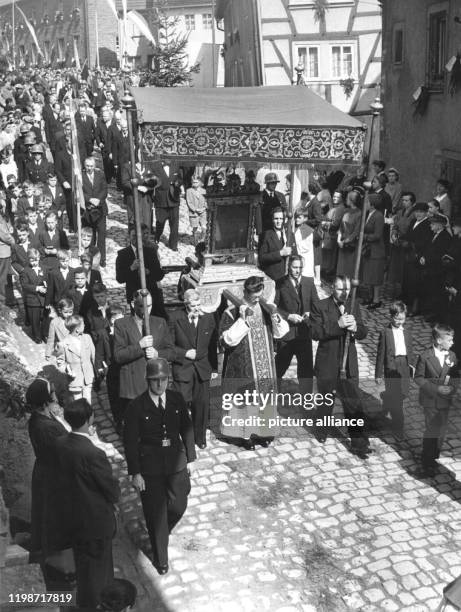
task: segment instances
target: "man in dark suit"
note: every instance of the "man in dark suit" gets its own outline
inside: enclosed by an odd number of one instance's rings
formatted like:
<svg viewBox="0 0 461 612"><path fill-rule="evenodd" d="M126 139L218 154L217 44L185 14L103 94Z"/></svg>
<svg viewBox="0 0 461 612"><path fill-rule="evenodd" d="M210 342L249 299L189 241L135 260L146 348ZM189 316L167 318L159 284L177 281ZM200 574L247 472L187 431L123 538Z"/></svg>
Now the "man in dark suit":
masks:
<svg viewBox="0 0 461 612"><path fill-rule="evenodd" d="M433 346L422 352L418 359L415 374L415 382L420 387L419 394L419 402L424 410L425 420L425 429L422 447L422 469L425 475L433 475L437 468L436 461L439 457L447 429L448 419L454 396L459 385L459 374L456 355L450 349L453 344L454 331L451 327L437 323L433 328L432 333Z"/></svg>
<svg viewBox="0 0 461 612"><path fill-rule="evenodd" d="M120 124L120 131L113 131L110 141L112 160L116 177L117 188L121 191L122 187L121 177L122 168L125 163L130 160L130 143L128 133L128 124L125 118L122 118Z"/></svg>
<svg viewBox="0 0 461 612"><path fill-rule="evenodd" d="M201 308L200 295L193 289L189 289L184 294L185 309L172 312L170 319L170 327L175 349L175 357L173 363L173 371L174 389L180 392L190 406L194 428L195 443L203 450L206 446L206 432L209 420L210 380L212 371L217 372L217 346L216 323L213 315L202 312Z"/></svg>
<svg viewBox="0 0 461 612"><path fill-rule="evenodd" d="M64 483L63 496L70 505L72 511L69 517L68 533L71 540L75 560L77 583L77 605L83 609L95 610L99 603L100 591L113 579L114 573L112 551L112 540L116 531L114 504L119 500L120 492L117 480L113 477L111 466L104 452L94 445L89 435L89 429L93 422L93 409L85 399L79 399L66 406L64 413L65 420L72 426L72 432L62 438L57 445L58 460Z"/></svg>
<svg viewBox="0 0 461 612"><path fill-rule="evenodd" d="M109 130L112 123L109 110L105 108L102 111L102 116L97 120L95 134L96 143L101 152L105 177L108 184L111 182L114 170L112 160L110 156L111 151L110 146L110 137Z"/></svg>
<svg viewBox="0 0 461 612"><path fill-rule="evenodd" d="M286 258L292 254L292 245L287 243L287 236L283 226L285 216L284 211L280 208L275 208L272 212L272 229L265 231L259 246L258 259L260 269L264 271L266 275L276 281L282 278L285 274Z"/></svg>
<svg viewBox="0 0 461 612"><path fill-rule="evenodd" d="M128 403L146 390L147 386L145 378L146 360L160 357L172 361L176 353L166 321L162 318L149 316L149 334L145 334L143 298L139 290L134 294L132 303L133 315L123 317L115 322L114 329L114 357L116 362L121 365L120 376L121 419ZM147 297L149 313L152 307L152 298L150 293Z"/></svg>
<svg viewBox="0 0 461 612"><path fill-rule="evenodd" d="M285 197L283 193L276 190L277 185L279 181L277 174L273 172L271 172L265 175L265 188L262 192L262 202L260 203L256 217L256 230L258 235L262 235L265 231L272 229L272 214L275 208L282 208L283 211L287 212L287 206Z"/></svg>
<svg viewBox="0 0 461 612"><path fill-rule="evenodd" d="M278 307L279 312L287 321L290 327L290 332L279 341L275 362L278 381L280 381L290 366L293 356L297 358L297 375L301 393L311 393L313 388L313 364L312 341L309 316L313 306L318 304L319 300L313 278L302 277L302 258L296 255L289 258L288 275L279 280L276 285L275 303Z"/></svg>
<svg viewBox="0 0 461 612"><path fill-rule="evenodd" d="M72 178L73 174L72 165L72 146L70 125L65 125L65 136L61 146L57 148L54 159L55 163L55 170L60 184L64 191L66 202L66 208L68 219L69 231L76 232L77 226L76 213L73 201L72 188Z"/></svg>
<svg viewBox="0 0 461 612"><path fill-rule="evenodd" d="M404 425L403 400L409 394L410 368L414 371L414 364L413 341L411 331L404 327L407 309L405 304L399 300L391 304L389 309L391 320L388 326L381 330L379 338L376 359L375 378L378 385L382 383L383 373L384 377L385 390L382 395L383 403L383 417L390 413L392 421L392 428L398 435L402 434Z"/></svg>
<svg viewBox="0 0 461 612"><path fill-rule="evenodd" d="M106 263L106 247L105 242L107 206L106 200L108 191L108 187L102 171L95 168L95 158L89 157L84 161L85 170L82 177L83 192L85 200L85 211L83 217L84 224L92 228L93 232L93 244L96 244L101 254L100 266L105 267Z"/></svg>
<svg viewBox="0 0 461 612"><path fill-rule="evenodd" d="M118 251L116 261L116 277L117 283L126 283L126 297L127 303L131 303L135 291L141 288L139 272L139 263L137 253L137 239L135 227L131 226L129 227L130 246L124 248ZM146 272L146 286L152 296L153 302L153 311L154 315L166 318L162 291L157 284L164 276L156 251L153 247L147 246L143 246L144 263ZM149 228L143 224L142 228L143 236L149 236Z"/></svg>
<svg viewBox="0 0 461 612"><path fill-rule="evenodd" d="M187 506L187 498L191 488L188 467L196 458L192 423L185 402L179 392L167 390L169 371L166 359L150 359L146 365L147 390L131 403L127 412L124 434L124 444L129 473L136 489L140 492L146 524L152 548L152 563L160 575L168 573L168 547L169 535L184 513Z"/></svg>
<svg viewBox="0 0 461 612"><path fill-rule="evenodd" d="M323 405L317 409L317 419L331 416L334 404L334 398L336 394L341 398L345 417L355 419L364 419L363 408L359 394L358 383L359 371L355 341L364 339L367 335L368 331L361 318L360 309L356 302L353 313L350 312L351 304L349 297L351 286L350 278L339 276L334 280L333 295L313 305L310 315L312 338L319 341L315 362L315 372L318 390L324 397ZM370 451L368 438L364 426L355 425L347 428L351 439L351 452L364 459ZM346 337L347 333L351 334L347 357L345 379L340 376ZM325 442L329 427L320 427L317 436L320 442Z"/></svg>
<svg viewBox="0 0 461 612"><path fill-rule="evenodd" d="M170 231L168 246L172 251L177 251L178 247L179 229L180 188L181 182L178 173L174 171L173 167L169 167L168 172L166 167L159 163L154 165L153 170L154 175L158 177L159 185L154 192L153 198L156 215L156 227L155 238L158 243L168 220Z"/></svg>
<svg viewBox="0 0 461 612"><path fill-rule="evenodd" d="M75 120L77 132L84 142L85 147L86 157L89 157L93 152L95 136L95 124L92 116L88 114L87 105L86 101L80 101L78 110L75 114Z"/></svg>

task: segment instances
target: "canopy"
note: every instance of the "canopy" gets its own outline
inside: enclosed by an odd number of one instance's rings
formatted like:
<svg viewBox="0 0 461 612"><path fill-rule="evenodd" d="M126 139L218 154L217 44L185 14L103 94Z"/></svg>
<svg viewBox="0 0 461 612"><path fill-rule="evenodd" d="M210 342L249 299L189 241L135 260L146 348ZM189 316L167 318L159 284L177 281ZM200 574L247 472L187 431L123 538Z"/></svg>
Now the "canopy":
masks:
<svg viewBox="0 0 461 612"><path fill-rule="evenodd" d="M281 87L249 87L204 89L180 87L176 88L131 88L138 111L138 120L142 126L143 138L143 156L146 160L157 158L203 161L249 161L261 163L277 162L291 164L319 163L356 164L362 161L365 132L363 124L330 104L308 88L303 86Z"/></svg>

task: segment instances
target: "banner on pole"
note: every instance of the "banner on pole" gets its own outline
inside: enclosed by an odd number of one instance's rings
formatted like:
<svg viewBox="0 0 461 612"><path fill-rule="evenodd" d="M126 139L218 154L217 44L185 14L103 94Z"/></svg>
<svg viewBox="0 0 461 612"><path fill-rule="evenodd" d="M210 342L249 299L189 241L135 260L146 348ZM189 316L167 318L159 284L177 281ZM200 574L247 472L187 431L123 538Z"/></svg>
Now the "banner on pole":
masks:
<svg viewBox="0 0 461 612"><path fill-rule="evenodd" d="M35 29L32 25L28 20L26 16L20 7L16 4L15 5L16 9L17 9L23 18L26 26L28 29L32 37L33 41L37 48L38 52L42 55L43 55L43 53L39 45L35 30Z"/></svg>
<svg viewBox="0 0 461 612"><path fill-rule="evenodd" d="M154 36L149 28L148 24L144 17L137 11L131 9L127 15L128 20L132 22L140 33L145 37L155 46L158 46Z"/></svg>

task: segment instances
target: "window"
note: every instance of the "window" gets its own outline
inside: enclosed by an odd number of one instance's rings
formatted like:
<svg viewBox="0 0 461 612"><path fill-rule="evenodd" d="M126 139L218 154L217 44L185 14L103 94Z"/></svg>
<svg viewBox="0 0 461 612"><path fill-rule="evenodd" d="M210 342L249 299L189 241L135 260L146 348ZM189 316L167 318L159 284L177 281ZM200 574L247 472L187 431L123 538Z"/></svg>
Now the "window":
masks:
<svg viewBox="0 0 461 612"><path fill-rule="evenodd" d="M349 45L334 45L331 47L332 59L332 78L348 78L352 75L353 69L353 62L352 47Z"/></svg>
<svg viewBox="0 0 461 612"><path fill-rule="evenodd" d="M304 74L305 78L310 79L319 78L319 47L298 47L298 65L304 66Z"/></svg>
<svg viewBox="0 0 461 612"><path fill-rule="evenodd" d="M206 29L212 29L213 25L213 21L212 14L202 14L202 18L203 28Z"/></svg>
<svg viewBox="0 0 461 612"><path fill-rule="evenodd" d="M444 73L444 68L447 61L446 53L447 31L447 11L442 11L430 14L429 19L428 61L429 86L439 88L443 85Z"/></svg>
<svg viewBox="0 0 461 612"><path fill-rule="evenodd" d="M404 56L403 45L403 31L402 27L398 27L394 30L393 45L393 64L402 64Z"/></svg>
<svg viewBox="0 0 461 612"><path fill-rule="evenodd" d="M195 15L193 14L186 14L185 17L185 21L186 29L190 31L191 30L195 30Z"/></svg>

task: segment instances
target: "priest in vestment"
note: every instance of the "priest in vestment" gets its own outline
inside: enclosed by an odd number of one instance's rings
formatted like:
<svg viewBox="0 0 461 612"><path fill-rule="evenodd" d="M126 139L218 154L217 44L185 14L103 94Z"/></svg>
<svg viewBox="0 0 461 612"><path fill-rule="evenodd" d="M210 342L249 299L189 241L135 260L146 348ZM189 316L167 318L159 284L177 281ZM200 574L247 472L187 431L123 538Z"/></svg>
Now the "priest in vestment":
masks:
<svg viewBox="0 0 461 612"><path fill-rule="evenodd" d="M275 312L271 315L262 309L259 301L264 291L264 281L262 277L253 276L245 279L244 286L243 305L238 308L232 305L222 314L219 330L220 340L225 349L222 377L222 387L223 407L221 425L221 433L228 440L250 450L254 450L256 444L267 447L273 439L277 428L268 421L277 417L276 395L277 391L277 380L274 361L273 339L281 339L289 330L288 323ZM246 394L252 393L251 401L241 401L237 394Z"/></svg>

